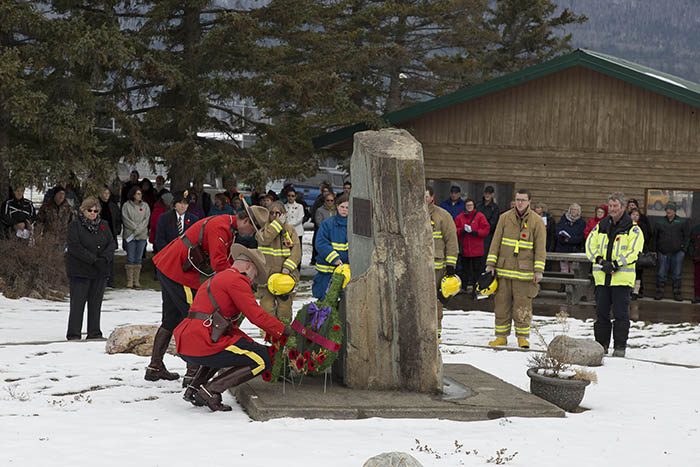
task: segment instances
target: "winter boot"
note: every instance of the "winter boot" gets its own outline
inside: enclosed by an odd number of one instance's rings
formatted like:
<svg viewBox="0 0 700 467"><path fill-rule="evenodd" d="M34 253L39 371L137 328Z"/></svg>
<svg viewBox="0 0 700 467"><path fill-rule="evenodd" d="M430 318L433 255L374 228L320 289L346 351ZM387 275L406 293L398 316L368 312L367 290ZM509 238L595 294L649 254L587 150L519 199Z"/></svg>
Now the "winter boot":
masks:
<svg viewBox="0 0 700 467"><path fill-rule="evenodd" d="M681 284L679 283L674 283L673 286L673 299L676 301L683 301L681 291Z"/></svg>
<svg viewBox="0 0 700 467"><path fill-rule="evenodd" d="M615 357L624 358L625 356L625 349L614 349L612 356Z"/></svg>
<svg viewBox="0 0 700 467"><path fill-rule="evenodd" d="M166 368L163 362L163 358L167 350L172 334L172 332L167 330L163 327L159 327L155 335L151 361L146 370L144 378L149 381L168 380L175 380L179 379L179 374L174 372L169 372Z"/></svg>
<svg viewBox="0 0 700 467"><path fill-rule="evenodd" d="M493 340L489 342L488 341L488 345L493 347L500 346L506 346L507 344L507 337L503 336L498 336Z"/></svg>
<svg viewBox="0 0 700 467"><path fill-rule="evenodd" d="M125 265L126 277L126 287L128 288L132 288L133 286L133 270L132 265L128 264Z"/></svg>
<svg viewBox="0 0 700 467"><path fill-rule="evenodd" d="M529 349L530 345L530 344L527 338L522 337L518 337L517 339L518 341L518 345L520 348Z"/></svg>
<svg viewBox="0 0 700 467"><path fill-rule="evenodd" d="M664 290L665 284L663 283L658 283L657 281L656 292L656 293L654 297L654 300L661 300L663 297Z"/></svg>
<svg viewBox="0 0 700 467"><path fill-rule="evenodd" d="M633 291L631 296L632 300L636 300L639 298L640 294L641 280L635 280L634 285Z"/></svg>
<svg viewBox="0 0 700 467"><path fill-rule="evenodd" d="M195 398L199 401L203 402L209 407L211 411L229 411L233 410L230 406L222 403L221 393L229 388L237 386L253 378L254 376L249 366L243 367L235 367L227 370L216 377L210 382L202 386L197 392Z"/></svg>
<svg viewBox="0 0 700 467"><path fill-rule="evenodd" d="M186 373L183 378L182 385L183 388L187 388L190 384L191 385L194 378L198 371L200 366L189 362L185 364L187 368Z"/></svg>
<svg viewBox="0 0 700 467"><path fill-rule="evenodd" d="M614 350L625 350L629 334L630 322L628 321L615 320L613 324L613 332Z"/></svg>
<svg viewBox="0 0 700 467"><path fill-rule="evenodd" d="M140 280L140 276L142 265L138 264L134 265L133 266L133 285L136 289L141 287Z"/></svg>
<svg viewBox="0 0 700 467"><path fill-rule="evenodd" d="M191 382L187 387L183 395L183 399L191 403L196 406L202 406L206 403L200 398L196 398L197 391L201 388L202 384L206 384L216 373L220 369L200 366Z"/></svg>
<svg viewBox="0 0 700 467"><path fill-rule="evenodd" d="M611 337L612 325L613 324L609 322L597 321L594 324L594 336L596 341L603 347L605 354L607 354Z"/></svg>

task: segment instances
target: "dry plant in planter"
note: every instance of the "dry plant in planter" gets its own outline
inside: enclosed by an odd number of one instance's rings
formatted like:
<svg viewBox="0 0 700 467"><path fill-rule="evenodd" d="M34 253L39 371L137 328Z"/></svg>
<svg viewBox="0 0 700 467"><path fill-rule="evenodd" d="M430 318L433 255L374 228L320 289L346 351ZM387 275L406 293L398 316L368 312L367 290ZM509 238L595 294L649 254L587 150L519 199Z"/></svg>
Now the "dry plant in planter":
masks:
<svg viewBox="0 0 700 467"><path fill-rule="evenodd" d="M583 398L586 386L592 382L597 383L597 376L595 372L586 368L577 367L566 363L566 358L555 356L548 352L533 354L528 360L528 369L527 373L531 381L530 389L532 393L554 404L567 411L572 411L579 405ZM561 334L566 335L569 329L567 313L562 312L556 315L557 322L561 327ZM532 325L533 330L538 339L544 347L549 347L537 325Z"/></svg>

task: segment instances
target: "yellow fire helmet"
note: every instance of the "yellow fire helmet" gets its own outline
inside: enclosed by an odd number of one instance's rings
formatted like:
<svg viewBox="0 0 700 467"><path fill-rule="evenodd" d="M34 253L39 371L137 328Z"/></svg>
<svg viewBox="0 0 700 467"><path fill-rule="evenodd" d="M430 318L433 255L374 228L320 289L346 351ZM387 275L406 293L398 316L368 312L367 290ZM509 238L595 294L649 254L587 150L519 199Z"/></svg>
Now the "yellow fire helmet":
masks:
<svg viewBox="0 0 700 467"><path fill-rule="evenodd" d="M295 280L291 275L279 273L275 273L270 275L267 282L267 287L270 292L274 295L284 295L288 294L292 292L296 284Z"/></svg>
<svg viewBox="0 0 700 467"><path fill-rule="evenodd" d="M491 295L496 291L498 286L498 282L495 276L490 273L485 272L478 279L476 288L477 294L477 299L487 298Z"/></svg>
<svg viewBox="0 0 700 467"><path fill-rule="evenodd" d="M458 276L454 275L449 275L442 278L440 286L440 292L444 298L448 298L456 294L460 291L461 287L461 280Z"/></svg>
<svg viewBox="0 0 700 467"><path fill-rule="evenodd" d="M348 264L343 263L335 268L333 272L335 274L337 273L342 274L346 277L345 278L342 285L343 290L346 287L351 278L351 274L350 267Z"/></svg>

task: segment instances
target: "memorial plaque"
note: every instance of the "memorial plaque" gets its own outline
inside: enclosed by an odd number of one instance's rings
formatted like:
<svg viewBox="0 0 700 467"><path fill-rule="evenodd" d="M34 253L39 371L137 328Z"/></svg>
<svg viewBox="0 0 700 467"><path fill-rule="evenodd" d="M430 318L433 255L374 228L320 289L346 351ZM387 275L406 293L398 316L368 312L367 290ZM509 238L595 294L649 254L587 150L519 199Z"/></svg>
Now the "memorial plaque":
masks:
<svg viewBox="0 0 700 467"><path fill-rule="evenodd" d="M352 225L354 234L370 238L372 237L372 213L370 200L361 198L353 197L353 220Z"/></svg>

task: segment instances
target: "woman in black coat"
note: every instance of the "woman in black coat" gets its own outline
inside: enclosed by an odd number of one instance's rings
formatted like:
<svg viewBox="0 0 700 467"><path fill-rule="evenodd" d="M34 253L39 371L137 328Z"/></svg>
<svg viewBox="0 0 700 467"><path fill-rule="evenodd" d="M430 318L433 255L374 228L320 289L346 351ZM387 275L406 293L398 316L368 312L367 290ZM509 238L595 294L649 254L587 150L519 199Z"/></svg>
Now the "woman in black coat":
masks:
<svg viewBox="0 0 700 467"><path fill-rule="evenodd" d="M103 337L100 328L100 315L106 280L109 274L109 265L112 260L116 245L109 226L99 215L101 209L99 201L94 197L88 197L82 202L78 217L69 224L67 234L67 245L66 267L70 286L70 309L67 334L67 340L79 340L81 336L84 308L87 302L88 312L87 339L98 339Z"/></svg>

